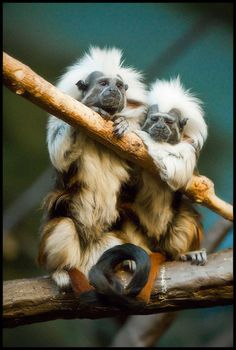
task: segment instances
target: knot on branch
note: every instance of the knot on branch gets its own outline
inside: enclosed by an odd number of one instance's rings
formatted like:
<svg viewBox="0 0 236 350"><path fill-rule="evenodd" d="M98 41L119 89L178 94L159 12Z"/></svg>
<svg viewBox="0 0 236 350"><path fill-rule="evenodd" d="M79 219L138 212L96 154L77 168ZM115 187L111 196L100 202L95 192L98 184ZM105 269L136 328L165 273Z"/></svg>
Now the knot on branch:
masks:
<svg viewBox="0 0 236 350"><path fill-rule="evenodd" d="M186 191L187 189L189 195L198 203L202 203L206 201L209 197L215 196L214 183L208 178L204 176L198 176L194 175L188 184L186 188Z"/></svg>

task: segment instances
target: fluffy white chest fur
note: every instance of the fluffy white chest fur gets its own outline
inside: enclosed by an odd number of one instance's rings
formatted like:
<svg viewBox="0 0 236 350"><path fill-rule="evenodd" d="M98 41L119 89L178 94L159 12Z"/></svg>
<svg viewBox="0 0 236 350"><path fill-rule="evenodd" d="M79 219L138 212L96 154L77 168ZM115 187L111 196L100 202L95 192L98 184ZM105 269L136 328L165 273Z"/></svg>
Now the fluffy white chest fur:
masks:
<svg viewBox="0 0 236 350"><path fill-rule="evenodd" d="M78 165L77 179L82 185L82 189L75 197L74 216L89 229L99 229L103 230L115 222L118 216L118 212L116 207L118 195L122 184L126 182L129 178L128 169L129 169L128 165L113 152L84 135L78 135L77 147L80 149L81 153L77 161Z"/></svg>

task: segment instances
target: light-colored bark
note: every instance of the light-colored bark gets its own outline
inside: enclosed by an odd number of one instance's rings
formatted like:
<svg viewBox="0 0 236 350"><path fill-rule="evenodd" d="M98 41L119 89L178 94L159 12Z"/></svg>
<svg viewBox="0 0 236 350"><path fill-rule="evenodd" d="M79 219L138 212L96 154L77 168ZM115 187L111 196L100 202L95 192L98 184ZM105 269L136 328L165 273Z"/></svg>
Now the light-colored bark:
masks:
<svg viewBox="0 0 236 350"><path fill-rule="evenodd" d="M5 85L18 95L26 98L45 110L75 127L80 127L93 138L116 152L121 156L137 164L155 175L158 171L151 158L148 154L145 146L140 138L135 133L128 133L118 140L113 134L112 121L106 121L99 115L86 106L67 95L35 73L27 66L5 53L3 53L3 80ZM225 218L229 220L233 220L233 207L215 195L213 182L204 176L194 176L184 191L184 193L194 201L207 207Z"/></svg>

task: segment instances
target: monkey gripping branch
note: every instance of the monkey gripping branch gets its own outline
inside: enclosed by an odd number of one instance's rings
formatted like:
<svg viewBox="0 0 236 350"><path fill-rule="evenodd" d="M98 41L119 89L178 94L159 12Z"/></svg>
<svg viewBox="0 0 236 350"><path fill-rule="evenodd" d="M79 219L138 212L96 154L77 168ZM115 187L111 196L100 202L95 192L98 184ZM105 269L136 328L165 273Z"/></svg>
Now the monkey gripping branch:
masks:
<svg viewBox="0 0 236 350"><path fill-rule="evenodd" d="M142 140L135 133L128 133L118 140L114 135L111 121L105 121L99 114L67 95L35 73L27 66L3 52L3 81L6 86L18 95L26 98L51 114L63 120L74 127L79 127L83 130L90 136L116 152L122 157L131 161L151 172L155 174L158 170L150 157ZM192 200L207 207L227 219L233 221L233 206L216 196L214 189L214 184L207 177L194 175L191 180L183 191Z"/></svg>
<svg viewBox="0 0 236 350"><path fill-rule="evenodd" d="M79 126L93 138L117 152L120 156L132 161L153 173L158 173L157 169L149 156L143 143L137 135L131 133L118 140L113 135L112 122L106 121L90 109L59 90L36 74L28 67L4 53L3 67L4 83L17 94L27 98L47 111L75 127ZM188 308L230 304L232 300L232 275L231 270L232 252L230 250L211 256L207 266L196 271L190 265L188 269L176 263L168 263L163 266L160 281L156 281L159 293L156 297L153 291L154 299L150 304L143 309L129 311L140 313L150 313ZM99 305L90 305L92 309L81 304L80 300L69 294L61 295L49 278L41 278L37 279L4 282L4 322L7 327L50 319L61 318L86 317L92 318L110 316L114 316L114 312L120 313L122 311L112 307L106 307ZM224 202L215 195L213 183L207 178L200 176L195 176L184 191L192 199L208 207L228 219L233 220L232 206ZM216 266L221 266L220 270L216 270ZM174 276L178 274L178 281Z"/></svg>

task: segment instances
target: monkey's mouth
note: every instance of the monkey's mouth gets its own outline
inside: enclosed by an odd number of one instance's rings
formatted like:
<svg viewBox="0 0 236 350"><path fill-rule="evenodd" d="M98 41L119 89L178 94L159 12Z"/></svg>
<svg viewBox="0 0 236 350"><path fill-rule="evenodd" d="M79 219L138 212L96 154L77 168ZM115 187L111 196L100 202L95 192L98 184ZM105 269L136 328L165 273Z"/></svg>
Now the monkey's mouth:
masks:
<svg viewBox="0 0 236 350"><path fill-rule="evenodd" d="M112 107L102 106L102 107L105 111L111 115L112 115L118 112L118 107L116 108Z"/></svg>
<svg viewBox="0 0 236 350"><path fill-rule="evenodd" d="M118 96L112 97L114 96L108 96L110 97L103 98L101 102L101 103L103 106L104 109L106 107L111 108L117 108L120 104L121 101L119 97L118 99Z"/></svg>
<svg viewBox="0 0 236 350"><path fill-rule="evenodd" d="M100 103L101 108L105 110L107 112L112 115L113 114L120 111L124 107L121 104L121 100L117 98L113 97L106 97L108 98L104 98Z"/></svg>

